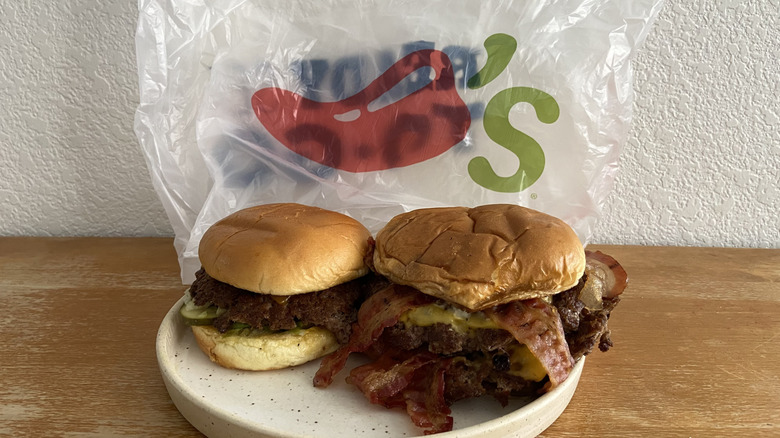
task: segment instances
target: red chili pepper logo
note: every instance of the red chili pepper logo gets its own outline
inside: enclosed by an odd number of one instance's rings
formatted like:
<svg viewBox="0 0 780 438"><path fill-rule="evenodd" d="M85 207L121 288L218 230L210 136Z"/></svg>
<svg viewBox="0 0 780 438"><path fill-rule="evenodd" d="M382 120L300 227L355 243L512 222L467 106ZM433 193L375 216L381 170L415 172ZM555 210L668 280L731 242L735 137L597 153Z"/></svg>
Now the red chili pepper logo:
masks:
<svg viewBox="0 0 780 438"><path fill-rule="evenodd" d="M418 50L399 60L364 89L351 97L335 102L318 102L287 90L272 87L259 90L252 96L252 106L257 117L269 132L287 148L318 163L350 172L367 172L407 166L433 158L445 152L464 139L471 123L471 117L468 109L456 90L452 65L447 55L439 50ZM397 101L379 108L372 104L412 73L427 67L433 68L434 76L429 83Z"/></svg>

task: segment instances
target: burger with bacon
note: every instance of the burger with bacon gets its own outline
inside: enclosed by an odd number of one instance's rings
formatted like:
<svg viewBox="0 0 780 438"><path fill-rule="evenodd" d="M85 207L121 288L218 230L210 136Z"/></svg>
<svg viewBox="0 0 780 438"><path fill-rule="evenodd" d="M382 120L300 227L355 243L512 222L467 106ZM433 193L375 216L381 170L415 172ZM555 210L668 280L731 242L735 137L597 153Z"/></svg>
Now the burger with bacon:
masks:
<svg viewBox="0 0 780 438"><path fill-rule="evenodd" d="M366 260L370 256L373 242L370 232L359 222L340 213L300 204L281 203L262 205L241 210L218 221L206 231L199 245L199 256L202 266L188 292L180 312L184 322L190 326L201 349L215 362L225 367L246 370L268 370L302 364L330 353L348 340L357 315L357 309L373 281Z"/></svg>
<svg viewBox="0 0 780 438"><path fill-rule="evenodd" d="M599 252L586 252L572 228L557 218L524 207L500 204L472 208L460 207L421 209L396 216L377 234L372 269L393 282L367 298L362 305L348 343L324 358L314 379L315 387L327 387L346 363L348 356L356 351L368 355L370 362L351 370L346 381L358 387L373 404L405 408L415 424L431 434L452 429L449 405L462 399L490 394L506 405L510 396L542 394L566 380L576 361L596 347L605 352L612 345L607 321L627 282L626 272L614 259Z"/></svg>

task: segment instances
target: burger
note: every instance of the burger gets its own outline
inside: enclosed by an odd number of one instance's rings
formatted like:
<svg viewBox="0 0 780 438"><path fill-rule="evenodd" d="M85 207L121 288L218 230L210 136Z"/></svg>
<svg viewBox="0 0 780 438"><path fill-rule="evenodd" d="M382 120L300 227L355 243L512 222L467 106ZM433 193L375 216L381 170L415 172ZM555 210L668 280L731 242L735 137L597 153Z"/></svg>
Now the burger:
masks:
<svg viewBox="0 0 780 438"><path fill-rule="evenodd" d="M367 262L372 250L373 240L370 232L357 221L340 213L300 204L282 203L257 206L241 210L218 221L205 232L199 245L199 258L202 266L186 295L180 312L185 323L190 325L198 344L211 360L224 367L245 370L271 370L302 364L332 352L349 339L358 308L371 284Z"/></svg>
<svg viewBox="0 0 780 438"><path fill-rule="evenodd" d="M346 380L360 389L370 402L390 408L404 407L415 424L431 434L452 429L451 404L461 399L490 395L506 406L509 397L542 394L565 381L576 362L597 347L606 352L612 345L607 321L627 283L626 273L614 259L599 252L586 252L574 231L561 219L521 206L498 204L472 208L460 207L421 209L396 216L377 234L371 269L391 282L366 298L359 310L357 322L347 343L323 359L313 381L316 387L327 387L352 353L363 353L369 361L351 370Z"/></svg>

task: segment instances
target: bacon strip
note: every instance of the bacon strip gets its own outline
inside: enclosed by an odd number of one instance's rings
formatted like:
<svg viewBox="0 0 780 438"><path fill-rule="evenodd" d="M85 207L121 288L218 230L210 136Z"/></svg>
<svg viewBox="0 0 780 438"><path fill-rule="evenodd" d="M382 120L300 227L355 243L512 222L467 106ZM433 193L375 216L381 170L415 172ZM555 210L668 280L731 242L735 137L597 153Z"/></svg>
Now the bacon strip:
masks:
<svg viewBox="0 0 780 438"><path fill-rule="evenodd" d="M348 343L323 359L314 378L314 387L325 388L331 384L334 376L343 369L350 354L354 352L363 352L369 349L372 345L381 335L385 328L395 325L403 313L413 308L434 302L434 298L421 293L413 288L392 284L371 296L364 302L358 312L358 320L353 327L352 335Z"/></svg>
<svg viewBox="0 0 780 438"><path fill-rule="evenodd" d="M386 352L377 361L355 368L346 381L357 386L371 402L389 408L405 407L414 424L425 429L425 435L452 430L453 421L451 411L444 398L444 375L453 360L425 351L419 352ZM401 354L409 356L405 360Z"/></svg>
<svg viewBox="0 0 780 438"><path fill-rule="evenodd" d="M424 377L414 382L418 384L404 392L407 408L407 412L416 426L423 428L429 428L424 430L424 434L428 435L452 430L453 424L453 419L450 415L451 411L444 398L445 380L444 376L453 359L439 359L426 367Z"/></svg>
<svg viewBox="0 0 780 438"><path fill-rule="evenodd" d="M351 371L346 381L356 386L364 393L371 403L378 404L388 407L394 407L391 398L402 392L413 380L415 371L424 366L429 364L435 360L436 356L432 354L417 354L405 359L387 352L374 362L357 367Z"/></svg>
<svg viewBox="0 0 780 438"><path fill-rule="evenodd" d="M424 429L427 435L451 430L453 425L450 409L444 397L445 375L453 360L424 350L412 351L382 351L383 347L378 341L385 328L395 325L405 312L416 307L432 303L435 299L412 288L396 285L389 286L366 299L361 307L349 343L324 358L314 378L314 386L324 388L331 384L335 375L344 368L349 355L354 352L378 352L378 357L374 362L354 368L346 380L360 389L370 402L390 408L404 407L415 425ZM573 367L574 362L565 339L561 320L555 308L542 300L536 299L509 303L486 310L486 314L498 325L509 332L539 359L548 373L551 387L558 385L566 379Z"/></svg>
<svg viewBox="0 0 780 438"><path fill-rule="evenodd" d="M534 356L539 359L548 374L552 388L563 382L568 376L575 364L566 341L561 321L555 307L540 299L527 300L512 302L483 311L498 325L511 333L515 339L527 346Z"/></svg>

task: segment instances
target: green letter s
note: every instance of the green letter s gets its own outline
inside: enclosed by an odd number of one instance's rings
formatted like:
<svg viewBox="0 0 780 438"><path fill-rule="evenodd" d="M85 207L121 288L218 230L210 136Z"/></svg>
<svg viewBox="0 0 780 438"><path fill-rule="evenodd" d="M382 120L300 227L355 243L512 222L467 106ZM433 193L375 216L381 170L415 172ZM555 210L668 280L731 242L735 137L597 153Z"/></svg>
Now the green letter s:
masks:
<svg viewBox="0 0 780 438"><path fill-rule="evenodd" d="M536 89L527 87L514 87L499 92L487 104L483 120L484 128L489 137L498 144L512 152L519 160L519 168L512 176L502 177L496 174L486 157L475 157L469 162L468 169L469 174L476 183L490 190L507 193L519 192L531 186L540 177L545 166L545 157L542 148L534 139L513 127L509 121L509 112L514 105L520 103L529 103L534 107L538 120L549 125L559 118L559 106L553 97L546 93Z"/></svg>

